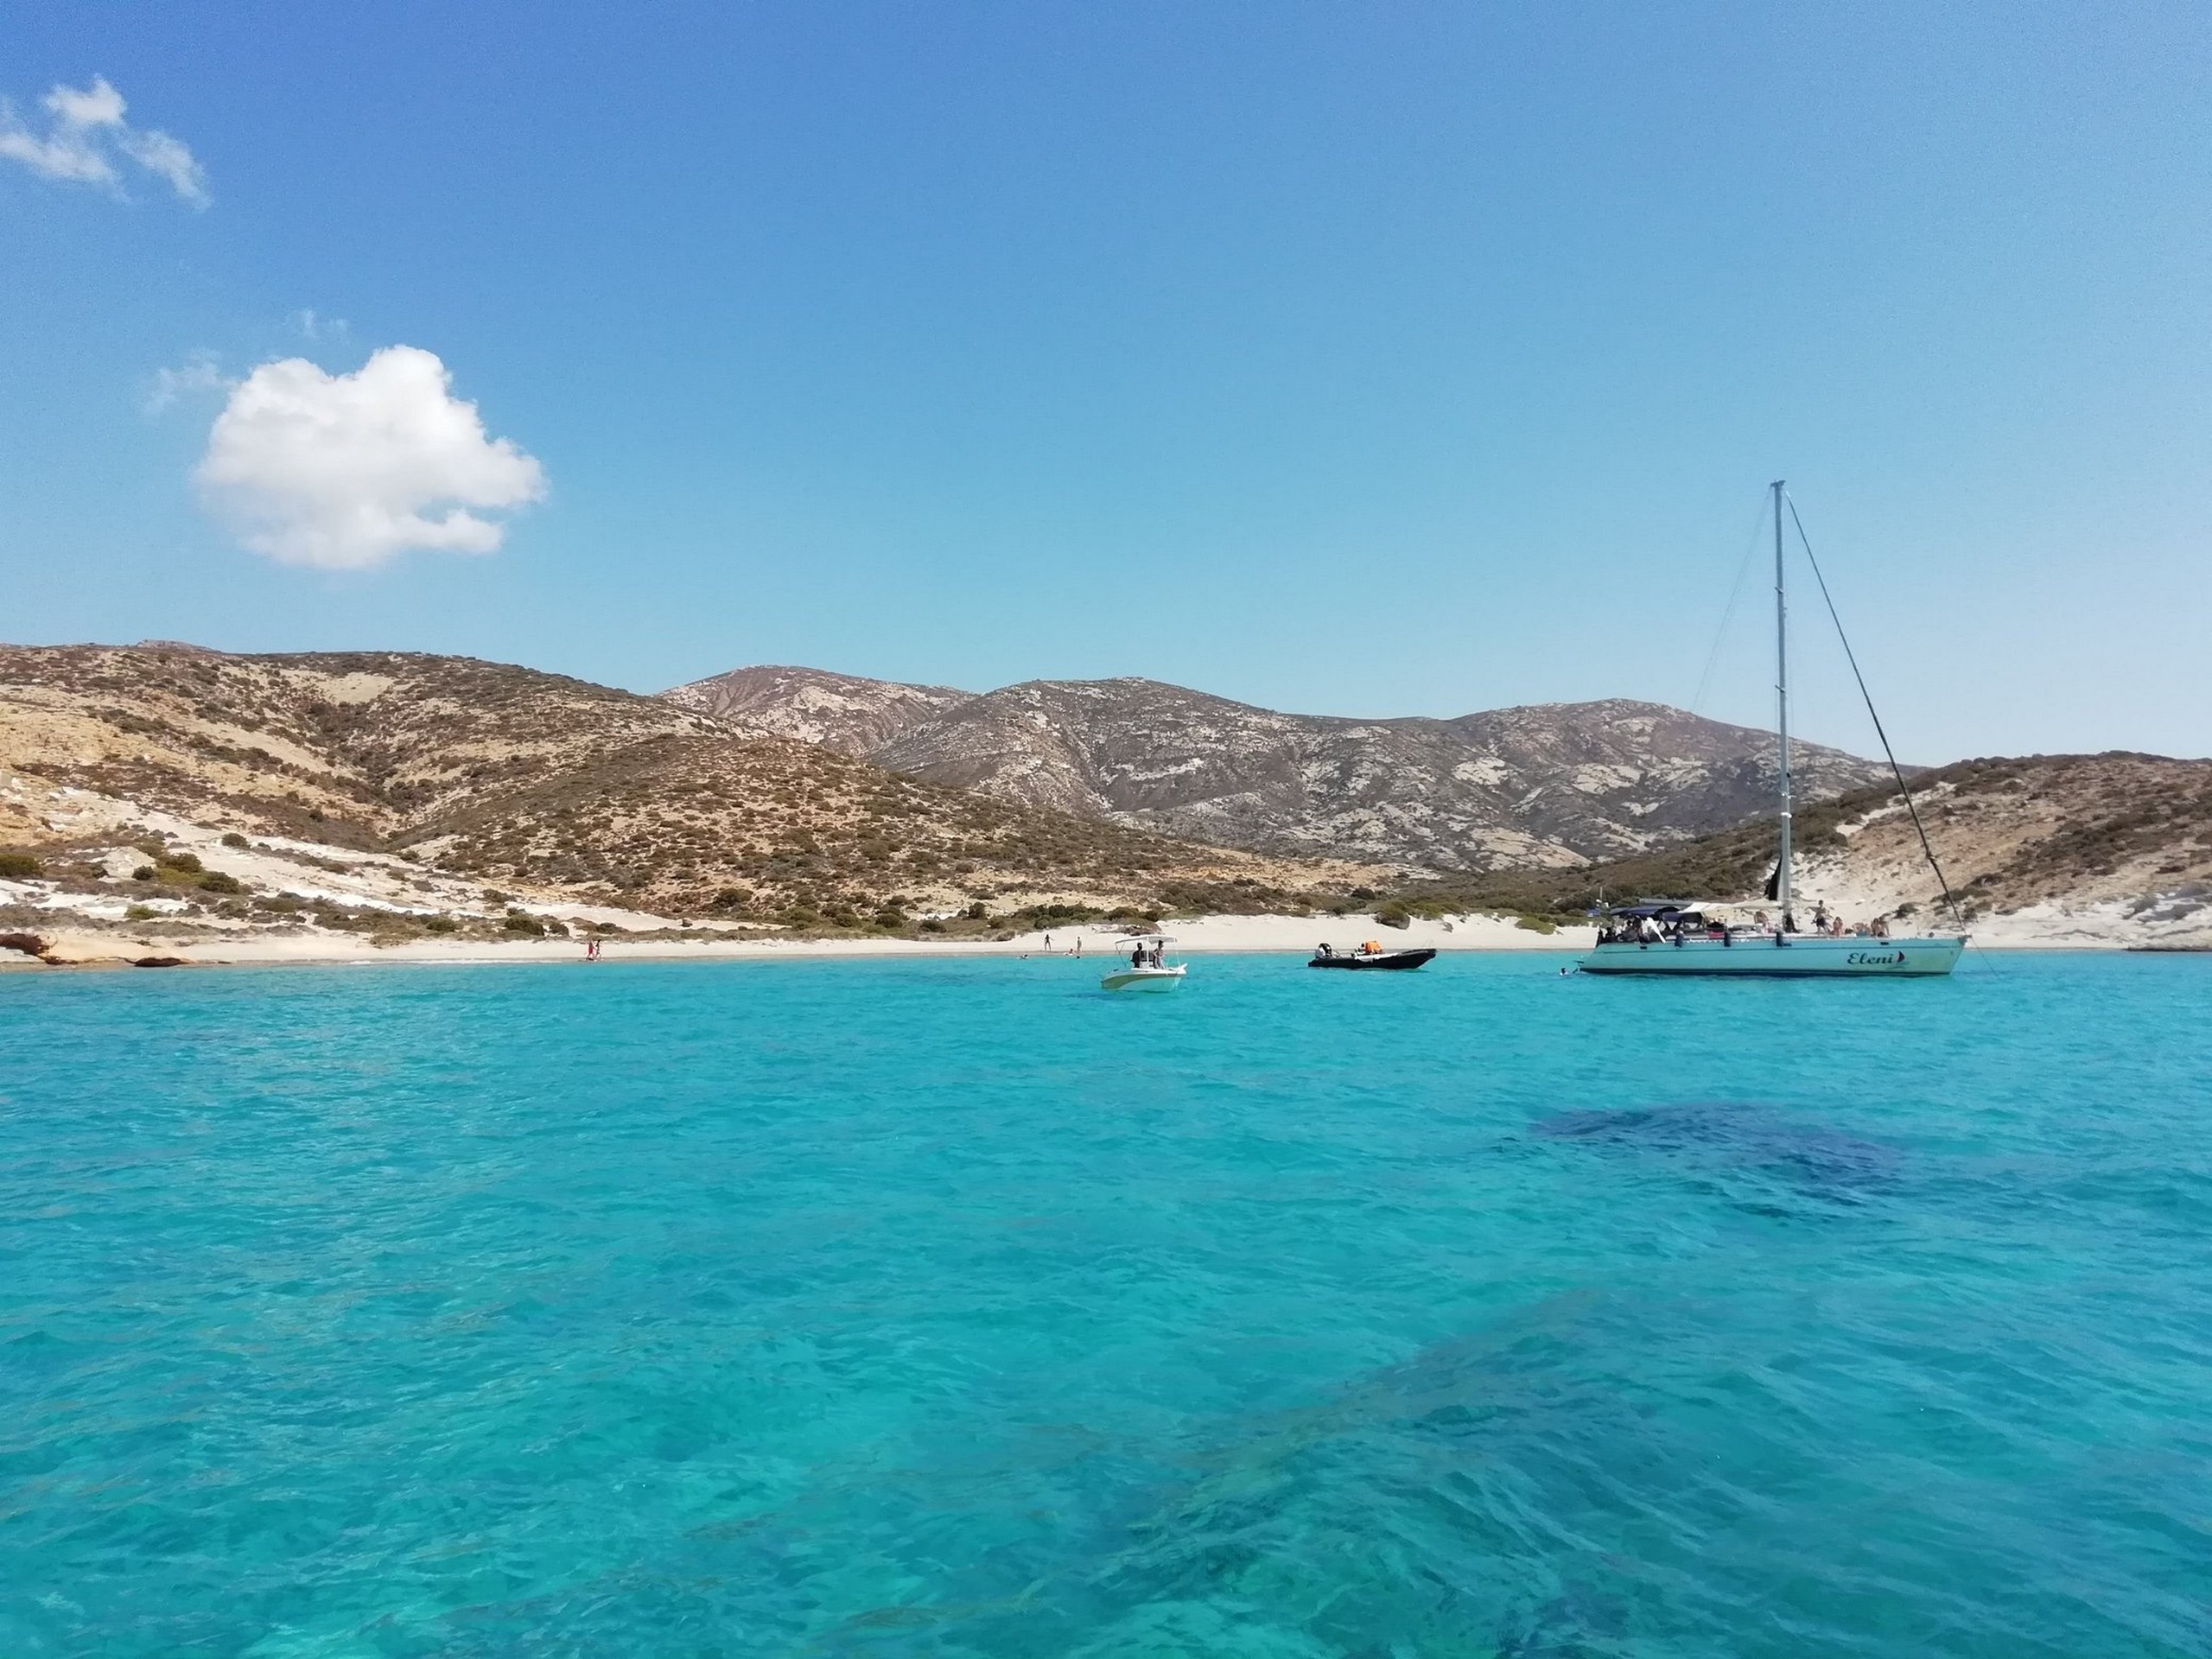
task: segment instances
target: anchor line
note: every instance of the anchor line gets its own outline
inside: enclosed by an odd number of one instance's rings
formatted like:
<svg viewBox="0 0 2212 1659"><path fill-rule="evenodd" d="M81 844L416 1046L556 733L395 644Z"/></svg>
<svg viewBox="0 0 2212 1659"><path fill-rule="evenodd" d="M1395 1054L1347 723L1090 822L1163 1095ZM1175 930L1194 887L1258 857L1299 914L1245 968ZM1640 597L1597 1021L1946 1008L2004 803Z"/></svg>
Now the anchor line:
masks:
<svg viewBox="0 0 2212 1659"><path fill-rule="evenodd" d="M1809 542L1794 501L1784 491L1792 519L1878 736L1899 789L1929 865L1936 875L1948 907L1962 931L1966 925L1964 916L1942 869L1910 789L1892 749Z"/></svg>

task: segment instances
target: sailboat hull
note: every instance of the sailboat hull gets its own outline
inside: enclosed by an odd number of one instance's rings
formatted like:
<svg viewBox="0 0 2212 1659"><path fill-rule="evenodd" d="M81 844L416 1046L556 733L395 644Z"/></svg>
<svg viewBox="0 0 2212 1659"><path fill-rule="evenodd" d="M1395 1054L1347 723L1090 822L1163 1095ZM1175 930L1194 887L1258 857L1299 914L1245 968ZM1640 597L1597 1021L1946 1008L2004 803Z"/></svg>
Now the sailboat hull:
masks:
<svg viewBox="0 0 2212 1659"><path fill-rule="evenodd" d="M1581 971L1592 974L1681 975L1842 978L1939 976L1952 972L1967 942L1964 935L1885 938L1791 935L1778 942L1776 936L1760 935L1725 942L1707 938L1599 944L1579 961Z"/></svg>

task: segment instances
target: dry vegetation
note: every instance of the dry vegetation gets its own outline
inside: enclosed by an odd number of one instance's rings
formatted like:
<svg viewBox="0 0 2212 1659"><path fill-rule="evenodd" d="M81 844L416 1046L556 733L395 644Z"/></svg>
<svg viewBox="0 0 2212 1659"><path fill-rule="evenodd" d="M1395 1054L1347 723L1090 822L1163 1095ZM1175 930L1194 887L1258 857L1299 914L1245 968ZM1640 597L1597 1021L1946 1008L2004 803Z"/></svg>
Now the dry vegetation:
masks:
<svg viewBox="0 0 2212 1659"><path fill-rule="evenodd" d="M2212 763L2130 753L1968 760L1915 778L1913 791L1937 855L1967 918L2045 904L2200 906L2212 897ZM1756 897L1773 868L1775 830L1771 819L1720 833L1660 854L1575 870L1535 870L1412 886L1397 895L1410 906L1511 909L1544 914L1581 911L1599 899L1656 895L1725 899ZM1895 786L1867 788L1800 810L1796 841L1809 878L1861 894L1883 908L1928 909L1939 897Z"/></svg>
<svg viewBox="0 0 2212 1659"><path fill-rule="evenodd" d="M214 828L411 855L427 869L529 892L671 913L772 920L796 926L896 925L926 912L985 906L1001 913L1026 908L1300 910L1389 874L1370 867L1229 852L923 784L807 744L749 733L697 710L542 672L466 659L387 652L235 657L181 647L0 648L0 764L18 775L11 800L0 804L0 844L67 855L69 842L33 785L79 788Z"/></svg>

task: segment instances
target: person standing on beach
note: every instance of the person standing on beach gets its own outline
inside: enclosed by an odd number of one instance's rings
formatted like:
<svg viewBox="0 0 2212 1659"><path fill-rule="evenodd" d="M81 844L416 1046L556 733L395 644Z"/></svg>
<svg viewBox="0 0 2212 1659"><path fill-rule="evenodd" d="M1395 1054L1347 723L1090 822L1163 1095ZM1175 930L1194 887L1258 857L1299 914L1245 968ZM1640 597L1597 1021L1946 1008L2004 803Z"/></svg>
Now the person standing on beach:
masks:
<svg viewBox="0 0 2212 1659"><path fill-rule="evenodd" d="M1052 948L1051 933L1047 932L1044 936L1044 950L1046 953L1050 953Z"/></svg>

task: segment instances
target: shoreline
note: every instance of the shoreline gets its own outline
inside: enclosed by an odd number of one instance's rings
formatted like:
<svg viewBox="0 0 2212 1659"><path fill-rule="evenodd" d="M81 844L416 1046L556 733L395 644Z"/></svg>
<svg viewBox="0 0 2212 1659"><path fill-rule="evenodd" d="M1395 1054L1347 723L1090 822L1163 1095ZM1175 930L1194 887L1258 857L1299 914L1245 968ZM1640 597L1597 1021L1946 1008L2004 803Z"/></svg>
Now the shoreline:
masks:
<svg viewBox="0 0 2212 1659"><path fill-rule="evenodd" d="M582 962L585 938L498 940L421 939L386 946L340 933L190 939L163 938L154 929L135 937L61 928L52 931L48 960L0 950L0 969L132 968L147 957L162 958L162 967L400 964L446 965ZM1383 927L1370 917L1224 916L1198 917L1164 925L1178 952L1190 957L1214 954L1309 955L1324 938L1342 950L1373 938L1393 949L1430 948L1441 953L1511 952L1554 957L1583 953L1596 944L1595 928L1563 927L1548 935L1525 929L1502 917L1478 915L1414 921L1403 930ZM802 938L743 937L707 929L690 938L626 939L623 935L598 936L601 961L950 959L1043 956L1108 963L1118 958L1129 933L1095 924L1025 933L1004 939L942 940L900 938ZM2191 954L2193 950L2087 937L2004 936L1975 936L1974 949L2008 951L2065 950Z"/></svg>
<svg viewBox="0 0 2212 1659"><path fill-rule="evenodd" d="M423 939L385 946L347 934L323 933L223 938L167 938L154 928L135 937L63 928L51 930L49 961L19 957L7 967L127 967L147 957L175 958L175 965L339 965L365 963L479 963L582 961L587 939L578 937L501 940ZM1488 915L1414 922L1404 929L1384 928L1370 917L1210 916L1164 925L1182 954L1311 952L1324 938L1345 950L1365 939L1380 939L1392 947L1465 950L1576 951L1594 944L1594 928L1565 928L1546 936ZM598 936L602 961L737 959L772 960L1050 956L1106 963L1118 956L1128 934L1118 925L1093 925L1031 931L1006 939L934 940L902 938L802 938L745 937L703 929L691 938L626 940L623 935Z"/></svg>

